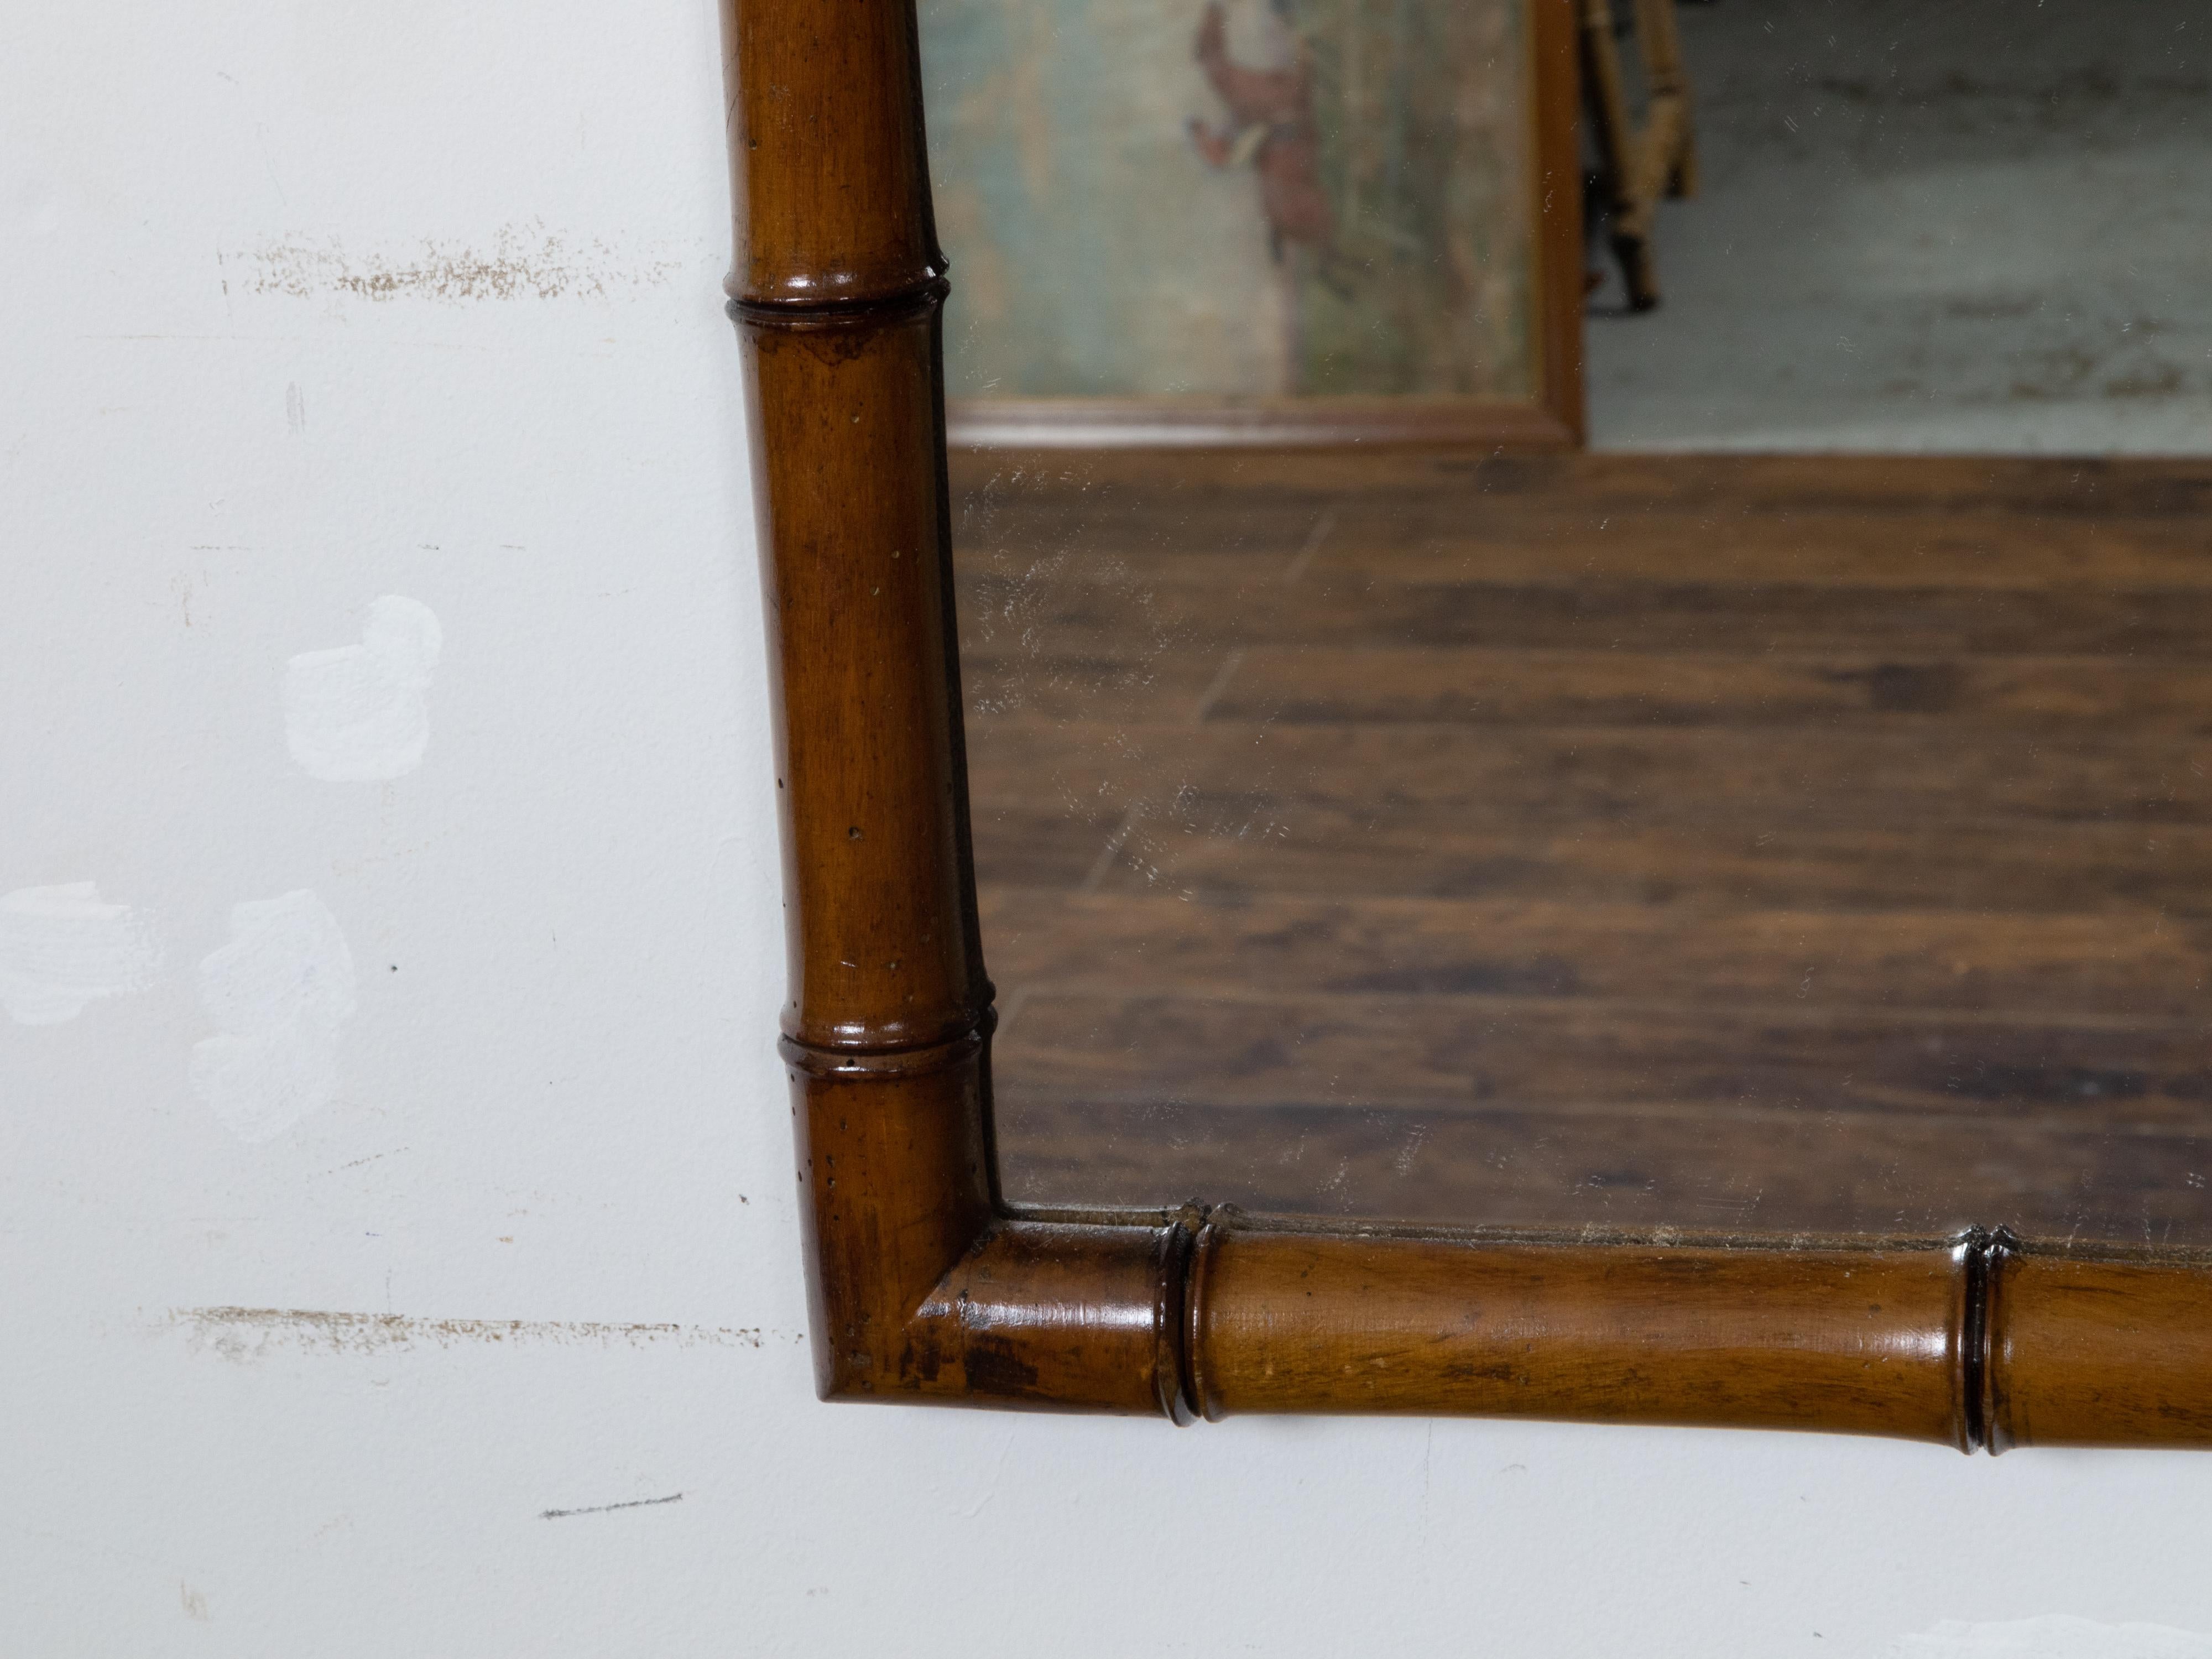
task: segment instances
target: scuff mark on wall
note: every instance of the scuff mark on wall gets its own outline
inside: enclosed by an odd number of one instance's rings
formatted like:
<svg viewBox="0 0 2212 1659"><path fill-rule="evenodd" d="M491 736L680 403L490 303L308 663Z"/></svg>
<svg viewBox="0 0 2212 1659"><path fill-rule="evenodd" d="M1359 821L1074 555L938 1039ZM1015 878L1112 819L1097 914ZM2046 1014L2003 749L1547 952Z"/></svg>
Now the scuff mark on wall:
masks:
<svg viewBox="0 0 2212 1659"><path fill-rule="evenodd" d="M379 302L410 296L458 303L484 301L608 295L611 291L664 286L684 263L663 252L643 256L623 252L596 238L573 241L540 224L502 226L486 249L426 240L411 252L349 253L338 238L291 237L241 252L217 252L224 282L246 293L305 298L342 294Z"/></svg>
<svg viewBox="0 0 2212 1659"><path fill-rule="evenodd" d="M295 762L313 777L331 781L383 781L401 776L421 765L429 738L427 694L442 646L442 630L435 615L418 600L388 594L370 605L360 643L304 653L289 659L283 693L288 748Z"/></svg>
<svg viewBox="0 0 2212 1659"><path fill-rule="evenodd" d="M269 1140L335 1097L337 1084L337 1050L343 1025L356 1012L354 962L337 919L316 894L301 889L273 899L243 902L232 908L230 942L204 958L198 968L202 1005L222 1033L196 1043L191 1064L191 1087L229 1130L252 1143Z"/></svg>
<svg viewBox="0 0 2212 1659"><path fill-rule="evenodd" d="M235 1362L247 1362L275 1349L330 1354L368 1354L408 1350L424 1345L442 1348L477 1344L620 1346L767 1346L770 1342L804 1341L804 1334L750 1328L719 1328L671 1323L625 1324L590 1322L451 1319L337 1311L218 1306L171 1310L167 1323L185 1333L195 1352L210 1352Z"/></svg>
<svg viewBox="0 0 2212 1659"><path fill-rule="evenodd" d="M1986 1622L1943 1621L1925 1632L1903 1636L1890 1651L1895 1659L2212 1659L2212 1636L2147 1623L2106 1624L2072 1615L2050 1614L2014 1620Z"/></svg>
<svg viewBox="0 0 2212 1659"><path fill-rule="evenodd" d="M74 1018L93 1000L146 988L152 982L162 954L151 914L124 904L102 902L93 881L20 889L0 896L0 1003L18 1023L34 1025L55 1024Z"/></svg>

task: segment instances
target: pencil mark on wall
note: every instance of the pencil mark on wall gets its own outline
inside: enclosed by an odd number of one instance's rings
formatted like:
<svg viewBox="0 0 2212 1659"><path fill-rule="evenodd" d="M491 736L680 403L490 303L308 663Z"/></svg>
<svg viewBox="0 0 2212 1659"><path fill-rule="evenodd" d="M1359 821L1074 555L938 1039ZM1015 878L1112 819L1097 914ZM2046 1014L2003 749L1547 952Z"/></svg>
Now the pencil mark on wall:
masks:
<svg viewBox="0 0 2212 1659"><path fill-rule="evenodd" d="M401 298L424 298L452 303L609 295L614 292L664 286L684 263L663 251L643 255L622 250L596 238L573 240L536 223L507 225L495 232L488 248L428 239L409 250L350 252L338 238L290 237L242 252L217 252L226 291L234 283L244 293L301 298L342 295L381 303Z"/></svg>
<svg viewBox="0 0 2212 1659"><path fill-rule="evenodd" d="M312 776L331 781L380 781L398 778L421 765L429 738L427 694L442 645L442 629L434 612L415 599L387 594L371 604L359 643L300 653L289 659L283 695L288 748L295 762Z"/></svg>
<svg viewBox="0 0 2212 1659"><path fill-rule="evenodd" d="M403 1146L357 1158L320 1172L314 1178L318 1179L356 1169L395 1155L404 1154L412 1149Z"/></svg>
<svg viewBox="0 0 2212 1659"><path fill-rule="evenodd" d="M19 889L0 896L0 1003L18 1023L32 1025L57 1024L73 1018L94 1000L144 988L153 981L162 953L151 913L100 899L94 882Z"/></svg>
<svg viewBox="0 0 2212 1659"><path fill-rule="evenodd" d="M194 1045L190 1077L192 1091L230 1131L250 1142L268 1141L334 1097L337 1083L337 1053L342 1028L356 1012L354 962L337 919L316 894L301 889L272 899L242 902L231 909L231 941L204 959L198 969L202 1006L221 1032Z"/></svg>
<svg viewBox="0 0 2212 1659"><path fill-rule="evenodd" d="M337 1355L364 1355L483 1344L523 1346L632 1347L764 1347L804 1341L804 1334L757 1328L720 1328L686 1324L432 1318L394 1314L234 1306L172 1309L165 1322L185 1334L192 1349L243 1364L275 1351Z"/></svg>
<svg viewBox="0 0 2212 1659"><path fill-rule="evenodd" d="M684 1494L679 1492L665 1497L569 1509L549 1509L540 1512L540 1518L546 1520L662 1505L681 1501Z"/></svg>

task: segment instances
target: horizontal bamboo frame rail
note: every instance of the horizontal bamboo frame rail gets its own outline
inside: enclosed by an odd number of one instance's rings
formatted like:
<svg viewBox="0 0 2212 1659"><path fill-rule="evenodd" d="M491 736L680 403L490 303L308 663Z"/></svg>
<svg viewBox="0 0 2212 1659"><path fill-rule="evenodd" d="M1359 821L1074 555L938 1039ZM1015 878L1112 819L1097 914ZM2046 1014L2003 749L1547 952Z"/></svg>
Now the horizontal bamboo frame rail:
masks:
<svg viewBox="0 0 2212 1659"><path fill-rule="evenodd" d="M724 0L737 255L728 289L740 341L771 655L790 957L783 1048L792 1079L817 1381L823 1395L1219 1417L1240 1412L1456 1413L1881 1433L1996 1450L2033 1443L2196 1445L2212 1442L2212 1264L2038 1252L1998 1231L1946 1241L1535 1241L1297 1224L1204 1211L1062 1218L1011 1213L997 1193L989 1126L990 988L983 972L970 858L951 574L939 320L945 270L930 220L912 0Z"/></svg>

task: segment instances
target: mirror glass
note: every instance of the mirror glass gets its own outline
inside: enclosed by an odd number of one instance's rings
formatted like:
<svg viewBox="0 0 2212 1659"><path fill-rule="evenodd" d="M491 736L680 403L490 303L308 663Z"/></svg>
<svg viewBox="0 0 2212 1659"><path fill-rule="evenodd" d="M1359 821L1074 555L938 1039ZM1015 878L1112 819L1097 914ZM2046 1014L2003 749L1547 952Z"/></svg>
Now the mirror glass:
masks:
<svg viewBox="0 0 2212 1659"><path fill-rule="evenodd" d="M1206 1202L1386 1222L1717 1233L1924 1235L2003 1223L2031 1236L2212 1244L2212 200L2206 3L2066 0L1684 0L1677 21L1695 121L1696 193L1656 210L1656 307L1630 306L1604 213L1594 213L1583 330L1586 447L955 453L955 543L980 907L1000 1014L994 1082L1003 1189L1014 1203L1065 1208ZM1194 0L1162 26L1187 41L1204 8ZM1277 9L1295 52L1302 9Z"/></svg>

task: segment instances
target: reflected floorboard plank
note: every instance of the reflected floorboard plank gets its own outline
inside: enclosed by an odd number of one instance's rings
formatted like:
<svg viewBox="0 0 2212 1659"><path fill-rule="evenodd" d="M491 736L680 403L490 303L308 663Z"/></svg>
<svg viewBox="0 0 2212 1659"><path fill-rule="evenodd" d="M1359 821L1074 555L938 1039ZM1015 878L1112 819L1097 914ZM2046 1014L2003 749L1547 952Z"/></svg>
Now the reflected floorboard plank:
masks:
<svg viewBox="0 0 2212 1659"><path fill-rule="evenodd" d="M1778 568L1759 583L1723 584L1700 578L1690 550L1643 582L1557 562L1543 575L1515 583L1476 559L1418 580L1340 567L1351 556L1337 532L1335 562L1287 579L1295 557L1243 564L1232 580L1207 561L1176 555L1111 560L1103 577L1080 559L1039 561L1004 571L971 570L960 585L971 643L980 650L1063 653L1143 664L1192 649L1260 644L1565 648L1591 642L1660 654L1712 649L1883 652L1895 653L2119 653L2203 658L2212 654L2212 592L2204 586L2055 584L2040 588L1939 584L1923 558L1911 583L1842 588L1796 580ZM2094 565L2094 551L2082 551L2075 568Z"/></svg>
<svg viewBox="0 0 2212 1659"><path fill-rule="evenodd" d="M1358 1217L1431 1225L1823 1234L1855 1231L1923 1236L1954 1229L1961 1183L1970 1185L1980 1213L2023 1220L2045 1236L2104 1237L2136 1244L2202 1242L2204 1173L2212 1169L2212 1135L2068 1130L2039 1123L1803 1117L1778 1121L1620 1110L1479 1111L1447 1121L1422 1108L1289 1105L1226 1113L1184 1102L1139 1105L1073 1095L1024 1093L1000 1106L1001 1135L1020 1149L1008 1165L1007 1197L1036 1207L1144 1206L1176 1194L1266 1212ZM2115 1214L2114 1194L2127 1194L2124 1226Z"/></svg>
<svg viewBox="0 0 2212 1659"><path fill-rule="evenodd" d="M1072 894L994 885L984 890L982 914L994 972L1008 983L1049 995L1121 999L1135 986L1149 995L1220 996L1228 987L1260 997L1498 995L1729 1008L1766 1005L2186 1022L2202 1018L2212 968L2212 922L2145 926L2136 913L2036 915L1932 910L1747 910L1703 915L1689 927L1675 907L1534 901L1311 898L1280 894L1194 912L1190 902L1154 895Z"/></svg>
<svg viewBox="0 0 2212 1659"><path fill-rule="evenodd" d="M1811 829L1749 819L1638 828L1558 822L1457 827L1446 814L1331 807L1261 799L1218 802L1193 791L1171 799L1172 811L1101 811L1088 804L976 809L979 878L987 884L1043 885L1057 877L1093 889L1231 905L1272 893L1465 899L1479 897L1679 906L1680 912L1819 908L1844 911L1904 908L2133 915L2143 927L2212 915L2212 831L2192 825L1923 821L1893 829Z"/></svg>
<svg viewBox="0 0 2212 1659"><path fill-rule="evenodd" d="M1814 749L1787 732L1723 728L1492 728L1474 742L1460 729L1401 725L1250 727L1222 723L1121 724L1088 717L1123 701L1103 682L1080 694L1085 720L1038 721L986 712L969 761L975 801L1011 813L1065 797L1165 818L1179 795L1307 801L1346 811L1386 803L1393 817L1423 810L1449 811L1457 824L1650 824L1740 822L1750 813L1766 824L1886 827L1903 822L2023 820L2212 823L2212 738L2171 733L2147 738L2087 726L2063 735L1984 729L1971 745L1931 745L1921 725L1828 728Z"/></svg>
<svg viewBox="0 0 2212 1659"><path fill-rule="evenodd" d="M1568 1109L1578 1103L1741 1112L1890 1114L1923 1118L2029 1119L2071 1128L2172 1128L2204 1123L2212 1094L2212 1055L2199 1023L2097 1022L1882 1009L1846 1012L1778 1005L1747 1010L1602 999L1346 994L1304 997L1261 989L1242 999L1031 992L1006 1021L998 1046L1003 1075L1094 1097L1183 1099L1226 1108L1301 1099L1355 1106L1412 1102L1433 1113L1480 1106ZM1201 1072L1186 1056L1206 1055Z"/></svg>

